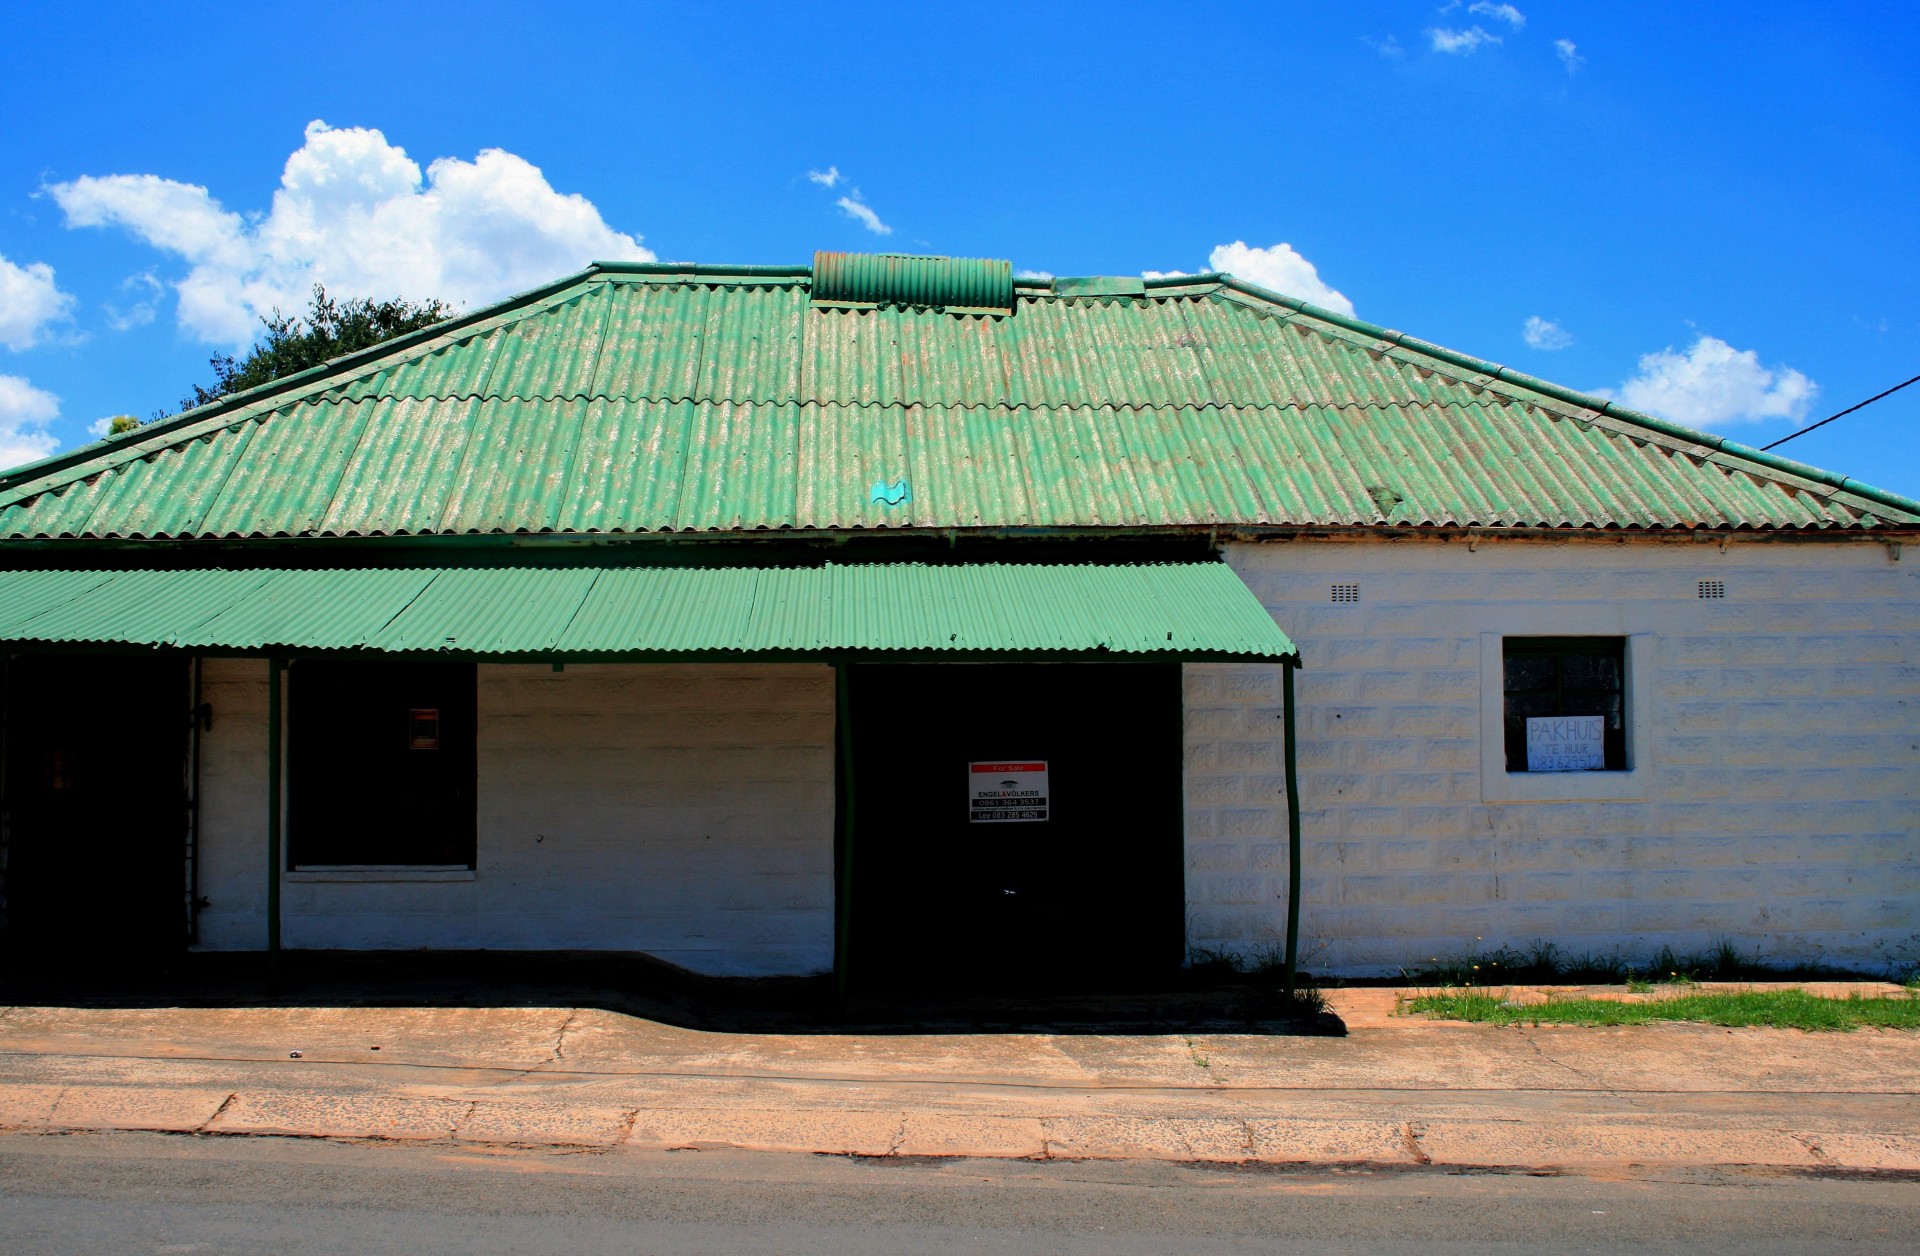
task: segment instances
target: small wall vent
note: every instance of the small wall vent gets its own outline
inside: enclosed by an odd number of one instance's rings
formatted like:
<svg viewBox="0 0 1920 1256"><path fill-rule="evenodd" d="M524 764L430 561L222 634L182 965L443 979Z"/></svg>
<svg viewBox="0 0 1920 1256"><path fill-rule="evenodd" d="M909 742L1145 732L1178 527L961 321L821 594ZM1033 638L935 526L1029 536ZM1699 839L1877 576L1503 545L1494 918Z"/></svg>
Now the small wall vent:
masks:
<svg viewBox="0 0 1920 1256"><path fill-rule="evenodd" d="M1337 603L1357 603L1360 599L1360 586L1356 583L1345 584L1337 583L1330 586L1330 601Z"/></svg>
<svg viewBox="0 0 1920 1256"><path fill-rule="evenodd" d="M1698 599L1723 599L1725 595L1725 583L1720 580L1699 580L1698 585Z"/></svg>

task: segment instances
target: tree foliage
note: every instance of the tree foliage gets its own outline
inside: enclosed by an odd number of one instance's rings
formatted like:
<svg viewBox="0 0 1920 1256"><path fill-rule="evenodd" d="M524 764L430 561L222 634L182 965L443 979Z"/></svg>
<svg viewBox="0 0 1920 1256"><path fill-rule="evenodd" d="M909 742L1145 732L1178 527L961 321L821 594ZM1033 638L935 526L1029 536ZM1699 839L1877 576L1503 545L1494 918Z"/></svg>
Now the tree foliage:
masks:
<svg viewBox="0 0 1920 1256"><path fill-rule="evenodd" d="M305 314L283 315L277 307L261 319L266 334L240 360L229 354L209 359L216 378L212 388L194 384L192 394L181 399L182 409L193 408L352 353L443 320L456 312L454 307L437 299L415 303L399 298L377 301L361 297L338 302L316 283Z"/></svg>

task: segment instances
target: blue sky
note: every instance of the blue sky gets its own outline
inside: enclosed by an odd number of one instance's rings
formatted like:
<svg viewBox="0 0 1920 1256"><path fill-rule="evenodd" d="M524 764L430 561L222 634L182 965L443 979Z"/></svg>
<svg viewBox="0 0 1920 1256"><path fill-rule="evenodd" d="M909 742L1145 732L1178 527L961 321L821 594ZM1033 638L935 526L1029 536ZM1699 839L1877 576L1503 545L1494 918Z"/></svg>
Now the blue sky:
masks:
<svg viewBox="0 0 1920 1256"><path fill-rule="evenodd" d="M1382 324L1759 445L1920 372L1920 12L1911 4L1270 3L1203 5L356 5L15 4L0 28L0 461L80 443L105 415L170 408L276 304L293 310L316 279L338 295L446 296L472 307L608 256L803 264L818 247L1010 257L1017 268L1063 275L1225 268ZM1920 385L1780 449L1781 453L1920 497Z"/></svg>

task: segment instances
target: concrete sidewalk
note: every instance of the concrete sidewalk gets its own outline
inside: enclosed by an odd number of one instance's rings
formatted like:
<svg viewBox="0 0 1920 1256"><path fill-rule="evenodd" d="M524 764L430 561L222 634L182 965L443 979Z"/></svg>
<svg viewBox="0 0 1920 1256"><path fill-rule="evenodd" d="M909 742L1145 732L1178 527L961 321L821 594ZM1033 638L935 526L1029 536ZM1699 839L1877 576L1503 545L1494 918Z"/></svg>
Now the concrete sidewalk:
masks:
<svg viewBox="0 0 1920 1256"><path fill-rule="evenodd" d="M1330 991L1350 1036L1019 1034L739 1034L704 1032L589 1008L260 1008L108 1010L17 1006L0 1011L0 1129L19 1132L129 1130L576 1148L736 1148L882 1156L1149 1158L1241 1162L1491 1166L1538 1170L1610 1165L1770 1165L1817 1171L1920 1171L1920 1034L1866 1030L1843 1034L1695 1026L1497 1028L1393 1016L1399 990Z"/></svg>

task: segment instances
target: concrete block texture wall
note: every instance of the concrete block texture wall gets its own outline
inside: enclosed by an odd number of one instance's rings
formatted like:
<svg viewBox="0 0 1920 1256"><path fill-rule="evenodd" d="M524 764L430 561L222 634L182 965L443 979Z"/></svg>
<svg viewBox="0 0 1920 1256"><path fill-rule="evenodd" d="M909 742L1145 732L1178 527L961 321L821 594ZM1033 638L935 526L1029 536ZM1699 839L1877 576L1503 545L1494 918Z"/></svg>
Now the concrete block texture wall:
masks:
<svg viewBox="0 0 1920 1256"><path fill-rule="evenodd" d="M326 873L288 873L282 885L284 946L307 949L573 949L641 951L702 972L725 975L810 974L831 969L833 954L834 685L830 667L790 665L567 666L561 673L543 665L481 665L478 678L477 866L471 876L393 874L372 880L329 879ZM201 947L259 950L265 939L267 665L259 660L208 660L203 684L215 718L202 750L203 807Z"/></svg>
<svg viewBox="0 0 1920 1256"><path fill-rule="evenodd" d="M1706 951L1724 939L1768 963L1820 962L1863 969L1920 957L1920 563L1881 544L1855 541L1477 540L1282 541L1232 544L1226 557L1304 652L1297 684L1303 847L1302 957L1311 971L1378 976L1479 950L1552 941L1566 956ZM1279 673L1274 666L1190 665L1185 669L1189 944L1254 956L1284 935L1287 867ZM1595 635L1627 637L1630 773L1509 779L1500 742L1501 636ZM1332 601L1332 585L1358 585L1358 601ZM1722 582L1725 597L1700 597L1701 580Z"/></svg>

